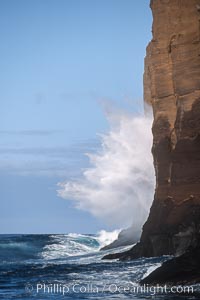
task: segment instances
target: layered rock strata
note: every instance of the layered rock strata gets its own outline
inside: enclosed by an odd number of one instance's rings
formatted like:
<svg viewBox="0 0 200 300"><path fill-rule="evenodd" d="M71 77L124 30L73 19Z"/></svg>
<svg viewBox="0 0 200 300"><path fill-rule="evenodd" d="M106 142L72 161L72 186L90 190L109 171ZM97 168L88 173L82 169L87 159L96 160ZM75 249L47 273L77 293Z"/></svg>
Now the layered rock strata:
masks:
<svg viewBox="0 0 200 300"><path fill-rule="evenodd" d="M199 240L200 226L200 0L152 0L150 4L153 15L152 41L148 44L145 61L144 84L144 100L152 105L153 109L154 119L152 130L153 134L153 144L152 151L156 176L156 186L154 199L147 222L144 224L140 242L128 252L108 256L105 258L112 258L131 259L143 256L148 257L168 254L181 255L190 247L195 248Z"/></svg>

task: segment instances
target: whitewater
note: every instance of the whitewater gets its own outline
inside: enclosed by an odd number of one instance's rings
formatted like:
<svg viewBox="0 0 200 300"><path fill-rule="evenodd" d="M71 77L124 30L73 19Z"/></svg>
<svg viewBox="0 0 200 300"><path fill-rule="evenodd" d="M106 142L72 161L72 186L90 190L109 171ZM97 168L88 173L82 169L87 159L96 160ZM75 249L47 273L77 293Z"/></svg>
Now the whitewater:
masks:
<svg viewBox="0 0 200 300"><path fill-rule="evenodd" d="M95 217L101 219L105 224L112 225L112 229L120 227L125 228L133 224L135 232L140 235L142 227L148 216L154 193L155 185L155 174L153 164L153 158L151 153L152 141L152 135L151 131L152 123L152 113L150 110L147 115L142 114L138 115L134 113L121 110L117 110L112 107L106 114L109 126L109 130L104 133L97 136L100 145L96 151L92 153L86 153L89 160L87 169L82 170L82 175L77 178L71 178L63 182L58 183L58 195L68 201L72 202L75 207L82 210L87 211Z"/></svg>
<svg viewBox="0 0 200 300"><path fill-rule="evenodd" d="M138 282L148 274L161 265L168 257L152 258L141 258L133 261L123 262L102 260L103 255L113 252L117 250L100 251L100 248L116 238L118 231L110 232L102 231L97 234L54 234L32 235L0 235L0 280L1 284L0 295L0 299L98 299L148 299L153 296L151 292L142 290L136 291L135 287L139 287ZM164 294L158 295L160 299L169 299L169 295ZM118 251L123 251L128 249L132 246L119 248ZM178 299L179 296L173 295L173 299Z"/></svg>

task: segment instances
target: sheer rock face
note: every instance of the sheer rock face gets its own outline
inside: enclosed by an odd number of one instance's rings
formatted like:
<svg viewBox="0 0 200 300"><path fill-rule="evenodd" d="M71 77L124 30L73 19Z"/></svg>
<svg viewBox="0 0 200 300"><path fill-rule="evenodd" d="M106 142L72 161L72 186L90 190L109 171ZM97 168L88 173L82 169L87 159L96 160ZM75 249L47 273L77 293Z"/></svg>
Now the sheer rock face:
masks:
<svg viewBox="0 0 200 300"><path fill-rule="evenodd" d="M200 0L151 0L151 7L153 14L153 38L148 46L145 61L144 84L144 100L152 105L154 114L154 119L152 131L154 140L152 150L156 175L156 187L155 196L148 220L144 226L141 242L149 246L143 250L146 255L178 254L183 252L191 245L195 245L198 239L200 223Z"/></svg>
<svg viewBox="0 0 200 300"><path fill-rule="evenodd" d="M200 224L200 0L152 0L150 5L153 13L153 37L147 48L147 52L145 60L144 85L144 100L153 106L154 119L152 131L153 135L153 145L152 150L156 176L156 184L155 195L148 219L143 228L140 243L127 252L118 256L122 259L130 259L145 256L157 256L165 254L182 254L190 246L195 247L199 240ZM106 258L117 258L117 254L112 256Z"/></svg>

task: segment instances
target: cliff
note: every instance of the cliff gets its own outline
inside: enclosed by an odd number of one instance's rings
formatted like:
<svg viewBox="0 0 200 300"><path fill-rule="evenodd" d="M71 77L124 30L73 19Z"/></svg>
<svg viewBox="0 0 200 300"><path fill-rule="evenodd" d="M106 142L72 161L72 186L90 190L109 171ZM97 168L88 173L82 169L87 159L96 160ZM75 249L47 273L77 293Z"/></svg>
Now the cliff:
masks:
<svg viewBox="0 0 200 300"><path fill-rule="evenodd" d="M152 40L147 47L144 76L144 100L152 105L153 109L154 119L152 130L153 134L153 144L152 148L156 177L156 184L154 200L147 220L143 227L140 242L128 252L106 256L105 258L131 259L143 256L147 257L167 254L180 255L190 248L195 249L200 239L200 0L152 0L150 4L153 16Z"/></svg>

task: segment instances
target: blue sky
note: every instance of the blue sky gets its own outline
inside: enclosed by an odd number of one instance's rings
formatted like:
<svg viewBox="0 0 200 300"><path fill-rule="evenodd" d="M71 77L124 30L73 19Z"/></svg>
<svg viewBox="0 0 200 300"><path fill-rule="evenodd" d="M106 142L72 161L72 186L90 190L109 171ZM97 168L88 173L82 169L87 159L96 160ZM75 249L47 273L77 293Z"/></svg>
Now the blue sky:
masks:
<svg viewBox="0 0 200 300"><path fill-rule="evenodd" d="M59 181L80 176L81 170L89 165L84 153L95 151L100 146L96 134L108 130L108 125L102 107L104 102L109 101L119 106L128 107L135 111L142 109L143 77L144 59L146 46L151 38L151 26L152 18L148 1L123 0L0 0L0 81L1 85L0 92L0 217L0 233L40 233L95 232L103 228L112 229L110 226L82 211L75 209L72 202L64 200L58 197L56 191L56 185Z"/></svg>

